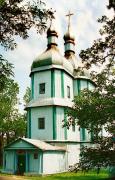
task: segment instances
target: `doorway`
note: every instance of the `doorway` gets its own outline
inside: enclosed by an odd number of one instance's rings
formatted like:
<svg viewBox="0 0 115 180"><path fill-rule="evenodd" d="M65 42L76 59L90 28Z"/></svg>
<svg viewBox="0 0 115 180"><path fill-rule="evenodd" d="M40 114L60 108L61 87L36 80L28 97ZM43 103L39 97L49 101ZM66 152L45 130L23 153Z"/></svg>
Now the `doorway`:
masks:
<svg viewBox="0 0 115 180"><path fill-rule="evenodd" d="M18 173L19 175L23 175L26 169L25 167L26 163L24 162L26 162L26 158L25 154L18 154Z"/></svg>

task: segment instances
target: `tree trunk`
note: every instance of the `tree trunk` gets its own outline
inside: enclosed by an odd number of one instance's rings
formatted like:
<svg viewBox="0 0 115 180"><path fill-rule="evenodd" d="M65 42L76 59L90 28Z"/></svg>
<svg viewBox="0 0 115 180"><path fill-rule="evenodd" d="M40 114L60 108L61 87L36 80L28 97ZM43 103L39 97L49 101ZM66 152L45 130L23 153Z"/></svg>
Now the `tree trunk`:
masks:
<svg viewBox="0 0 115 180"><path fill-rule="evenodd" d="M8 131L6 134L6 144L8 145L10 142L10 136Z"/></svg>

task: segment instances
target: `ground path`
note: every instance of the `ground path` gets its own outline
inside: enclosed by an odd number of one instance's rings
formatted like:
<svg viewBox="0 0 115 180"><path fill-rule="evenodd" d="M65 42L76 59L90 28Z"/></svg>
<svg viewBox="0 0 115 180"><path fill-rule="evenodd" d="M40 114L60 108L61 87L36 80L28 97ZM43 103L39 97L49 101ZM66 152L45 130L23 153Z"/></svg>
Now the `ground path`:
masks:
<svg viewBox="0 0 115 180"><path fill-rule="evenodd" d="M14 176L0 176L0 180L28 180L26 179L25 179L19 176L20 177Z"/></svg>

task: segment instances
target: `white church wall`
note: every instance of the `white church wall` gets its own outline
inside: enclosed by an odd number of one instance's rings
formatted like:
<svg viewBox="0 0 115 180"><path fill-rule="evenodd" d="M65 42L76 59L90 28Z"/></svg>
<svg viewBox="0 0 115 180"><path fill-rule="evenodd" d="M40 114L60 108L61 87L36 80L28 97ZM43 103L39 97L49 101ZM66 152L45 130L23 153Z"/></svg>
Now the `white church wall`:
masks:
<svg viewBox="0 0 115 180"><path fill-rule="evenodd" d="M71 87L70 88L70 98L68 99L73 100L73 78L68 75L69 74L64 73L64 97L67 98L68 98L67 95L67 86Z"/></svg>
<svg viewBox="0 0 115 180"><path fill-rule="evenodd" d="M59 70L55 70L55 97L61 98L61 71Z"/></svg>
<svg viewBox="0 0 115 180"><path fill-rule="evenodd" d="M82 80L81 78L80 83L80 89L82 90L86 88L87 88L87 80Z"/></svg>
<svg viewBox="0 0 115 180"><path fill-rule="evenodd" d="M80 140L83 142L89 142L91 139L91 133L89 133L87 129L81 128L80 129Z"/></svg>
<svg viewBox="0 0 115 180"><path fill-rule="evenodd" d="M35 139L46 140L51 140L53 135L53 125L52 120L53 122L52 117L52 107L40 107L38 108L33 108L31 111L31 138ZM45 118L45 129L39 129L38 126L38 118Z"/></svg>
<svg viewBox="0 0 115 180"><path fill-rule="evenodd" d="M81 142L86 142L91 140L91 133L89 133L87 129L83 128L80 128L80 138Z"/></svg>
<svg viewBox="0 0 115 180"><path fill-rule="evenodd" d="M29 155L29 172L34 173L42 173L42 162L43 164L42 159L42 152L35 152L38 153L38 158L35 159L34 156L34 152L31 152Z"/></svg>
<svg viewBox="0 0 115 180"><path fill-rule="evenodd" d="M94 84L93 84L90 82L88 82L88 88L89 90L93 90L95 88Z"/></svg>
<svg viewBox="0 0 115 180"><path fill-rule="evenodd" d="M34 99L43 98L50 97L51 95L51 71L50 70L48 71L42 71L34 74ZM39 91L39 84L41 83L45 83L45 94L40 94Z"/></svg>
<svg viewBox="0 0 115 180"><path fill-rule="evenodd" d="M67 140L78 141L80 141L80 134L79 127L77 126L75 126L75 131L74 129L71 125L69 129L67 129Z"/></svg>
<svg viewBox="0 0 115 180"><path fill-rule="evenodd" d="M80 144L72 143L67 145L68 157L68 167L75 164L75 163L79 162L80 146Z"/></svg>
<svg viewBox="0 0 115 180"><path fill-rule="evenodd" d="M73 82L73 86L74 96L77 96L78 94L78 87L77 80L74 80Z"/></svg>
<svg viewBox="0 0 115 180"><path fill-rule="evenodd" d="M65 128L62 127L63 123L62 120L64 120L64 108L62 107L57 107L56 110L56 115L57 119L56 123L57 131L57 140L64 140L65 138L65 133L64 135L65 131Z"/></svg>
<svg viewBox="0 0 115 180"><path fill-rule="evenodd" d="M48 152L44 152L43 157L43 174L50 174L55 173L62 172L66 170L66 165L65 160L66 156L65 152L53 151L46 151Z"/></svg>
<svg viewBox="0 0 115 180"><path fill-rule="evenodd" d="M73 84L74 88L74 96L77 96L78 94L78 88L79 90L79 91L84 89L87 88L90 90L93 90L95 88L94 84L87 79L75 79ZM78 81L79 81L79 82L78 83Z"/></svg>

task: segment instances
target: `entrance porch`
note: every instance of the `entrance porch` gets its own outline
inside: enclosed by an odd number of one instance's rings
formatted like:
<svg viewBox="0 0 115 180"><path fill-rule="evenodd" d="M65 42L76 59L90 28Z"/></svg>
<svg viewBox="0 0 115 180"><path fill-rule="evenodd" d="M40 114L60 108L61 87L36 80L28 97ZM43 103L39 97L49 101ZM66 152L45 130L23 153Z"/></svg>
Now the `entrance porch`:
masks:
<svg viewBox="0 0 115 180"><path fill-rule="evenodd" d="M25 138L19 138L19 139L5 147L4 149L3 172L11 174L16 174L20 175L29 174L50 174L52 173L65 171L66 167L65 165L66 157L65 149L61 147L53 146L49 144L42 141Z"/></svg>

